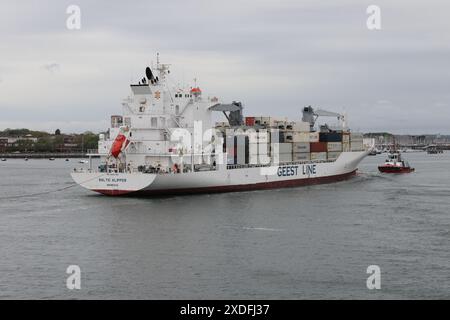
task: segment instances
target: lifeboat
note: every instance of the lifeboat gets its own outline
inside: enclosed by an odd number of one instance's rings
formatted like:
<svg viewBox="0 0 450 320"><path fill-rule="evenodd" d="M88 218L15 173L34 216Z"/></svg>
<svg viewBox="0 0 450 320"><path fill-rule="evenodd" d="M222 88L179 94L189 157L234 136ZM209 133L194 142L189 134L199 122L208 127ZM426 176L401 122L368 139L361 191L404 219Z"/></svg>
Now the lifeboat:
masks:
<svg viewBox="0 0 450 320"><path fill-rule="evenodd" d="M129 129L126 127L120 127L120 132L116 137L113 143L111 148L110 153L114 158L118 158L119 154L127 147L130 141L128 137L129 135Z"/></svg>
<svg viewBox="0 0 450 320"><path fill-rule="evenodd" d="M401 154L398 152L394 152L389 154L384 164L378 166L379 171L385 173L409 173L414 171L415 169L410 166L409 163L401 158Z"/></svg>
<svg viewBox="0 0 450 320"><path fill-rule="evenodd" d="M199 87L195 87L191 89L190 92L194 97L196 97L200 96L202 92L200 88Z"/></svg>

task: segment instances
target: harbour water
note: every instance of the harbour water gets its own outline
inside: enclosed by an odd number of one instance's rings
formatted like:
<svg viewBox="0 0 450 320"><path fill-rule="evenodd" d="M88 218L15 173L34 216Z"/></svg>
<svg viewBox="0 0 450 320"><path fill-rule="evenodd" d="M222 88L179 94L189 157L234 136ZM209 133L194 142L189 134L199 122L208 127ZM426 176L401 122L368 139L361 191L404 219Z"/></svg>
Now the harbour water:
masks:
<svg viewBox="0 0 450 320"><path fill-rule="evenodd" d="M73 185L68 171L79 165L76 160L29 160L11 159L0 163L0 298L67 299L320 299L450 299L450 152L442 154L409 153L404 156L416 169L416 173L401 175L379 174L376 165L383 162L385 155L369 157L362 162L358 176L346 182L297 188L236 193L150 198L113 198L97 195ZM66 286L66 267L77 264L81 269L81 290L69 290ZM368 265L378 265L381 270L381 290L369 290L366 286Z"/></svg>

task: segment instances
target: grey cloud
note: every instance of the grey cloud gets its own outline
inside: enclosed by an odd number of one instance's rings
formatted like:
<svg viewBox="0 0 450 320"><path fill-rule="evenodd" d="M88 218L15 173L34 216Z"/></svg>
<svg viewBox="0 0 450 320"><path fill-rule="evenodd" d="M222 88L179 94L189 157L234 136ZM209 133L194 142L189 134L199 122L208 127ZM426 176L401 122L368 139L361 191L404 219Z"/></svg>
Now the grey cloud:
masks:
<svg viewBox="0 0 450 320"><path fill-rule="evenodd" d="M56 63L48 63L50 64L46 64L43 66L48 72L53 73L54 73L60 70L60 64Z"/></svg>
<svg viewBox="0 0 450 320"><path fill-rule="evenodd" d="M128 93L128 81L142 77L145 65L155 60L155 53L160 52L163 60L173 64L172 76L180 81L198 78L203 89L226 99L243 100L247 114L282 115L298 117L302 106L310 104L348 113L351 125L366 131L383 129L401 132L449 132L447 120L450 116L448 85L450 81L450 21L447 16L450 3L435 0L424 3L420 1L396 2L384 0L377 1L382 13L382 31L369 31L366 27L366 8L372 1L343 0L332 3L309 1L135 1L131 3L103 1L76 1L81 9L81 31L68 31L65 26L67 2L48 1L2 1L0 13L0 33L4 40L0 45L3 59L0 63L3 78L2 89L7 88L9 95L0 95L0 108L9 110L1 116L3 121L18 121L31 111L28 106L32 103L42 121L76 121L90 127L95 120L101 121L120 109L120 99ZM25 97L19 97L23 77L31 77L37 87ZM47 76L41 74L42 66L49 71ZM58 77L51 76L57 70Z"/></svg>

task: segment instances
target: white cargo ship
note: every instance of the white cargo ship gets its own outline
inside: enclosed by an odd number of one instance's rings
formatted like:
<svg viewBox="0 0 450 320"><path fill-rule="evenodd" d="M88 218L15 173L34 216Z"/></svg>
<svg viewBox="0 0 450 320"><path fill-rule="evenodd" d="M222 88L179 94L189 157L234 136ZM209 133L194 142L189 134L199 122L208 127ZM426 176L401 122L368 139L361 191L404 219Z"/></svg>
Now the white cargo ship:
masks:
<svg viewBox="0 0 450 320"><path fill-rule="evenodd" d="M371 147L364 144L362 134L352 132L347 128L345 116L335 113L306 107L302 109L302 119L292 120L269 117L243 117L243 108L240 102L223 103L216 97L205 96L199 87L175 86L170 74L170 65L159 63L159 56L155 67L146 67L146 76L136 84L131 84L131 95L123 101L123 115L111 115L111 126L106 133L99 135L98 151L89 154L90 159L89 168L74 169L71 175L75 182L87 189L107 195L156 195L238 191L290 187L339 181L352 177L356 173L358 164L369 152ZM316 120L320 116L331 116L339 119L340 127L331 128L326 125L319 126ZM213 122L213 114L219 112L226 122ZM100 165L93 169L92 156L100 157Z"/></svg>

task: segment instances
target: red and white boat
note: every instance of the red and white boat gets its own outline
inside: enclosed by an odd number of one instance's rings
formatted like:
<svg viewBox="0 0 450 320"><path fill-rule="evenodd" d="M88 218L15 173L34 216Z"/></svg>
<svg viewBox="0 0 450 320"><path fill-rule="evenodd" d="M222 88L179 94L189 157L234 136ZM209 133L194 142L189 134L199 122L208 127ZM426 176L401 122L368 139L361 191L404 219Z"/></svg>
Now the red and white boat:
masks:
<svg viewBox="0 0 450 320"><path fill-rule="evenodd" d="M409 173L414 171L415 169L410 166L408 162L402 159L401 156L400 152L394 152L390 153L384 164L378 166L379 171L385 173Z"/></svg>

